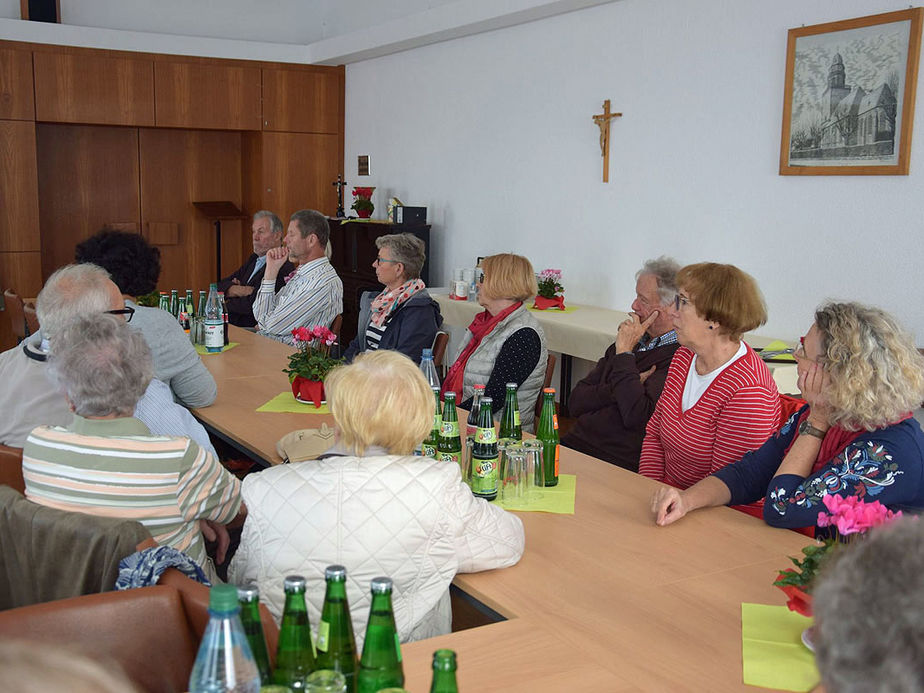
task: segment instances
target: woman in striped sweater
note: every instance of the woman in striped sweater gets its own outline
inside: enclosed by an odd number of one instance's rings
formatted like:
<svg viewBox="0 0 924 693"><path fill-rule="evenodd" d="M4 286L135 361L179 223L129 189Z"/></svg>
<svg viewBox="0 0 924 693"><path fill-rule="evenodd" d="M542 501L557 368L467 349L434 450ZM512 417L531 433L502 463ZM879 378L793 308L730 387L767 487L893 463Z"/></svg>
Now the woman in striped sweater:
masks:
<svg viewBox="0 0 924 693"><path fill-rule="evenodd" d="M741 338L744 333L766 322L766 308L754 279L734 266L711 263L702 263L683 267L677 275L678 292L673 307L673 323L681 346L672 360L663 390L647 428L640 460L639 474L684 489L743 456L745 452L758 448L779 427L781 407L777 388L765 364Z"/></svg>

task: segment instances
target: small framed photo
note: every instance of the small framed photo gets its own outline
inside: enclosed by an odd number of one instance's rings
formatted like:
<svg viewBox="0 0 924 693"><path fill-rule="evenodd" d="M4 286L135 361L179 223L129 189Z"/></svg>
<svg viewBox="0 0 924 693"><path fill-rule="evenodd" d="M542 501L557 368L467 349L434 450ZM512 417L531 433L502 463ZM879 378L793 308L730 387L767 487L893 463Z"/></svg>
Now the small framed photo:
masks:
<svg viewBox="0 0 924 693"><path fill-rule="evenodd" d="M780 161L780 175L908 175L921 37L922 7L793 29L788 32L788 41Z"/></svg>

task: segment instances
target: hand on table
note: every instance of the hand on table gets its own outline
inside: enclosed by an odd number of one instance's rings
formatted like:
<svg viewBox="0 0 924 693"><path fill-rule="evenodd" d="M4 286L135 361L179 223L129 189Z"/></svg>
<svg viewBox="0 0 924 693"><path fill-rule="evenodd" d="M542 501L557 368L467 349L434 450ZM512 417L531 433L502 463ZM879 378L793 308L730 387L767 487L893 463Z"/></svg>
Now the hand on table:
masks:
<svg viewBox="0 0 924 693"><path fill-rule="evenodd" d="M668 525L682 518L689 511L684 502L684 498L682 493L679 489L669 486L663 486L656 491L651 500L651 511L657 525L662 526Z"/></svg>
<svg viewBox="0 0 924 693"><path fill-rule="evenodd" d="M629 313L628 319L619 324L615 342L617 353L631 352L642 336L650 326L658 317L660 311L654 310L644 321L640 321L639 316L635 313Z"/></svg>
<svg viewBox="0 0 924 693"><path fill-rule="evenodd" d="M267 251L266 256L266 263L264 276L264 280L270 279L275 280L279 271L288 258L289 255L287 247L276 247Z"/></svg>
<svg viewBox="0 0 924 693"><path fill-rule="evenodd" d="M211 542L217 542L215 558L215 564L221 564L224 562L230 542L230 537L226 527L224 525L208 520L200 520L199 523L201 532L206 541Z"/></svg>
<svg viewBox="0 0 924 693"><path fill-rule="evenodd" d="M254 287L247 285L242 285L235 279L232 284L225 293L227 297L231 298L238 297L245 297L251 295L254 291Z"/></svg>

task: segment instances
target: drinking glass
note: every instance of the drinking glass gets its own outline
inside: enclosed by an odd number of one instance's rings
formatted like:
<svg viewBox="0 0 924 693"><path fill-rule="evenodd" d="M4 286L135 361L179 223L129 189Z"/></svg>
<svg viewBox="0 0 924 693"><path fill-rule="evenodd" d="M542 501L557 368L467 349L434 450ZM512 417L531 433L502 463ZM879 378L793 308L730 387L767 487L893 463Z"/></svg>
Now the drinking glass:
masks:
<svg viewBox="0 0 924 693"><path fill-rule="evenodd" d="M543 443L536 439L523 441L522 446L525 456L523 475L525 482L524 495L527 503L541 498L543 494L541 490L544 486L543 459Z"/></svg>

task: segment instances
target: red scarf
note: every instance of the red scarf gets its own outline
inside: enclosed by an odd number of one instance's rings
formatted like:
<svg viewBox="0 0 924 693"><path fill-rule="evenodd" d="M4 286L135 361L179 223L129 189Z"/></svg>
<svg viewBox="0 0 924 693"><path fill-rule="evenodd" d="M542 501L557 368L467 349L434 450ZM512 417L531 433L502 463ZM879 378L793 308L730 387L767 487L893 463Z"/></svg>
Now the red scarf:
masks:
<svg viewBox="0 0 924 693"><path fill-rule="evenodd" d="M491 315L487 309L477 315L469 326L468 331L472 334L472 338L449 369L441 390L441 396L447 392L456 392L457 403L461 403L465 367L469 358L479 345L483 338L488 334L502 321L523 304L518 302L494 316Z"/></svg>

